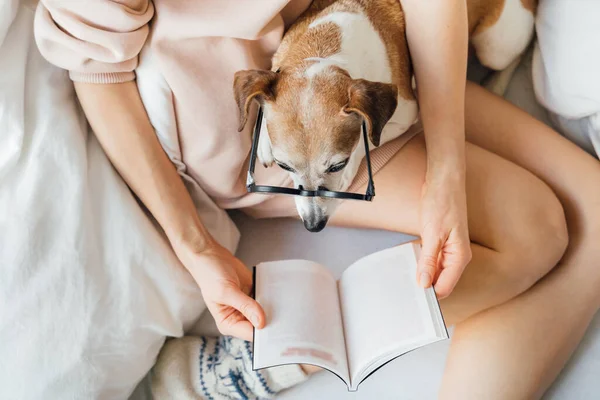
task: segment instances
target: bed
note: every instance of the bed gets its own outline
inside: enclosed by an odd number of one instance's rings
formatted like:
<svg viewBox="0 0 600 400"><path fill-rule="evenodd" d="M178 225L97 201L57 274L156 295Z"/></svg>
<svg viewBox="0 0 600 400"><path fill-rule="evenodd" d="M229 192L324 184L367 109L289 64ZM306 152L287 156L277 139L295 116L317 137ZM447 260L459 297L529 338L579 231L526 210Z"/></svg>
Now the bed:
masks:
<svg viewBox="0 0 600 400"><path fill-rule="evenodd" d="M215 332L209 316L204 310L199 291L173 255L162 235L112 168L82 116L66 73L47 64L38 53L33 37L34 0L3 0L0 4L0 210L0 394L1 399L150 399L147 375L166 336L179 336L186 332ZM236 223L239 235L218 238L250 265L260 261L293 257L310 258L331 266L338 276L351 261L370 252L412 239L402 234L330 228L318 235L307 233L299 222L291 220L254 221L239 213L220 213L208 220L211 226ZM348 393L333 375L321 374L282 395L281 399L416 399L434 398L441 376L448 345L445 341L411 353L390 363L366 381L357 393ZM600 364L600 317L596 318L574 357L546 397L550 399L590 399L598 397ZM535 101L528 73L529 66L527 58L519 67L505 94L508 99L544 121L545 112ZM472 67L471 79L480 79L483 71Z"/></svg>

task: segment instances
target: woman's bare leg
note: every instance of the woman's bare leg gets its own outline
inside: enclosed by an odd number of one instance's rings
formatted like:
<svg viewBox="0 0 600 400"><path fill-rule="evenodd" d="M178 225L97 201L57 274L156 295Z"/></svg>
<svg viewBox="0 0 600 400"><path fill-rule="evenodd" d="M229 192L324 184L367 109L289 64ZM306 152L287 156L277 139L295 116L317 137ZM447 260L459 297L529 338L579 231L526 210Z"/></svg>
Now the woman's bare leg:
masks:
<svg viewBox="0 0 600 400"><path fill-rule="evenodd" d="M570 240L566 255L556 269L528 291L509 302L484 312L458 325L455 331L441 393L443 398L478 399L528 399L540 397L556 377L578 344L589 323L600 306L600 163L543 124L499 98L474 85L468 84L466 100L466 127L468 140L530 170L551 186L563 204L567 219Z"/></svg>
<svg viewBox="0 0 600 400"><path fill-rule="evenodd" d="M510 301L479 314L457 325L440 394L442 398L479 399L526 399L539 397L555 378L578 343L600 304L600 247L597 243L600 231L600 163L530 116L475 85L469 84L467 88L467 130L468 140L505 158L530 170L549 184L562 202L568 222L570 240L567 253L558 267L545 278L523 294ZM534 190L533 197L527 188L506 181L502 173L477 169L485 167L473 162L472 150L468 150L468 195L470 226L474 257L455 291L443 304L445 314L452 313L454 321L459 321L477 306L468 304L469 296L486 297L485 291L497 292L498 287L513 283L512 279L505 280L512 271L523 276L524 286L528 286L531 271L543 272L541 266L550 259L548 252L553 253L564 244L560 224L540 221L544 213L556 217L555 207L542 191ZM394 230L418 234L418 201L424 168L419 142L414 140L376 176L379 206L348 203L341 208L335 222L345 225ZM539 215L530 210L532 204L536 205ZM455 305L448 310L447 304L453 301ZM513 178L514 172L504 169ZM523 287L517 283L514 291ZM499 254L511 255L500 259Z"/></svg>
<svg viewBox="0 0 600 400"><path fill-rule="evenodd" d="M520 167L472 144L467 144L467 199L473 258L452 294L441 303L446 321L454 324L478 312L511 299L529 288L557 264L566 246L566 227L563 211L558 200L549 188L533 175ZM348 202L342 204L332 220L333 224L367 228L385 229L419 235L418 214L422 184L425 178L426 164L426 151L422 134L410 141L375 177L377 195L372 203Z"/></svg>

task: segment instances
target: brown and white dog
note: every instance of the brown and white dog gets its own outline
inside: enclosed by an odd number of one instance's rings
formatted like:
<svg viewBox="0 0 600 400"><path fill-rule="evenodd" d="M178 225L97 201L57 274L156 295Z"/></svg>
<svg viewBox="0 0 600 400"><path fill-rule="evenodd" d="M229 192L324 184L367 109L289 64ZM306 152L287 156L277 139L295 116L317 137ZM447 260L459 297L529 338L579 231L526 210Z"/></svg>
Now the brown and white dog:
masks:
<svg viewBox="0 0 600 400"><path fill-rule="evenodd" d="M412 84L412 68L406 39L404 14L399 0L315 0L311 6L287 32L273 60L273 71L255 70L237 72L234 81L234 91L240 114L240 132L247 122L250 105L254 99L262 105L265 114L258 152L259 161L267 167L275 163L290 173L296 185L311 191L321 187L336 191L345 191L354 179L365 153L361 130L361 121L366 120L369 140L375 146L379 146L401 135L418 120L418 107ZM524 51L533 36L536 0L467 0L470 40L481 63L495 70L503 70ZM309 231L322 230L338 204L339 200L296 196L297 211Z"/></svg>

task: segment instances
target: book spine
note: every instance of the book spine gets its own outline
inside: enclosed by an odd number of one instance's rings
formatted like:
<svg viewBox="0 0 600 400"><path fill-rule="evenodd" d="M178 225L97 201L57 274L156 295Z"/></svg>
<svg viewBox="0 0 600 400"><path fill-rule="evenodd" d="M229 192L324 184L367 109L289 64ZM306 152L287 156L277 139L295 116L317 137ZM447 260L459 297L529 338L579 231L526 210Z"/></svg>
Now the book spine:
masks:
<svg viewBox="0 0 600 400"><path fill-rule="evenodd" d="M252 266L252 284L250 292L250 297L255 300L256 300L256 266ZM255 337L256 329L257 328L253 327L252 348L252 370L256 372L254 360L255 348L254 349Z"/></svg>

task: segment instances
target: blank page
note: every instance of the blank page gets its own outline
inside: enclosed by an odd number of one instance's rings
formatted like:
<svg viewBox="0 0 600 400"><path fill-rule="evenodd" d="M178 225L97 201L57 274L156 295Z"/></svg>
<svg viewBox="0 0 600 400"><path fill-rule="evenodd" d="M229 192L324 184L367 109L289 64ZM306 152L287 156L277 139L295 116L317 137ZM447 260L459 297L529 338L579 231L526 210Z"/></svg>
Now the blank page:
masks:
<svg viewBox="0 0 600 400"><path fill-rule="evenodd" d="M360 372L382 356L408 344L420 342L427 337L436 337L436 332L428 305L425 289L418 287L416 280L416 270L417 262L413 243L409 243L370 255L358 261L345 271L339 283L340 296L351 379L353 386Z"/></svg>
<svg viewBox="0 0 600 400"><path fill-rule="evenodd" d="M326 268L316 263L300 260L291 260L266 263L257 266L256 279L256 299L264 309L268 320L264 329L255 330L254 347L254 367L258 369L271 366L290 363L304 363L322 366L337 374L347 382L348 371L337 287L335 279Z"/></svg>

